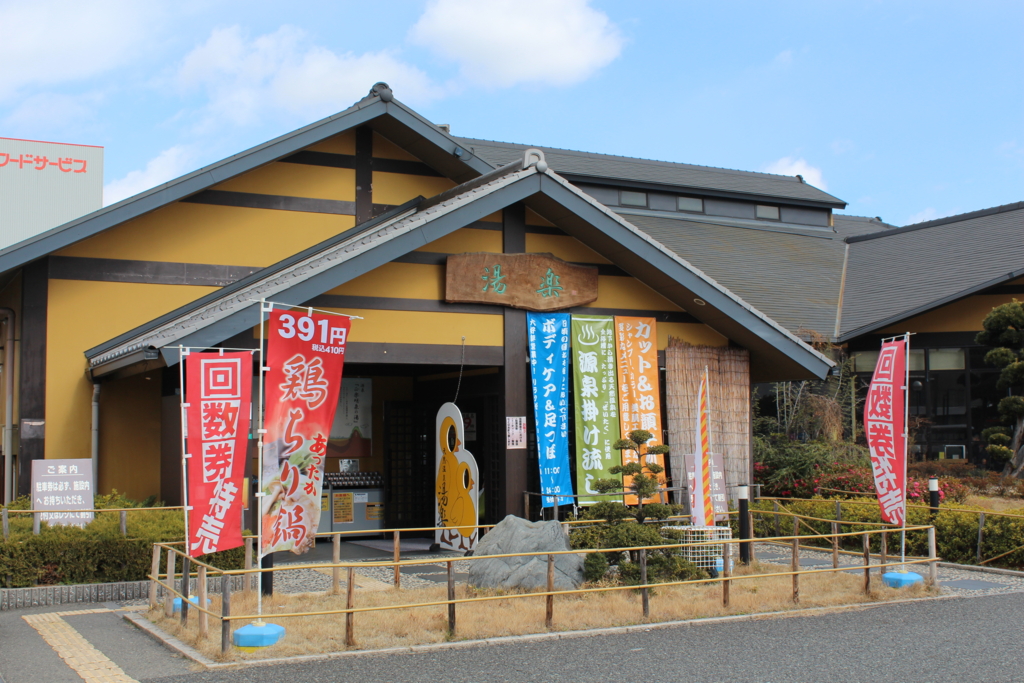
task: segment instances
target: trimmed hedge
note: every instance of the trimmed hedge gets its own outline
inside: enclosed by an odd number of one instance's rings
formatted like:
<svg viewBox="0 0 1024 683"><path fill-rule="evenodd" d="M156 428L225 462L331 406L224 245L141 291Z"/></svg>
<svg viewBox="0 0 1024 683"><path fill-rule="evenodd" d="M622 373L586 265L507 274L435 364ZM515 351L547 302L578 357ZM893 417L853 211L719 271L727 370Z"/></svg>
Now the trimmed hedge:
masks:
<svg viewBox="0 0 1024 683"><path fill-rule="evenodd" d="M181 510L140 510L127 512L129 538L121 536L119 512L97 513L95 519L83 528L48 524L41 521L39 536L32 535L32 521L30 515L10 514L10 541L0 543L0 585L7 587L28 587L42 585L100 583L144 580L151 567L153 542L183 541L184 527ZM199 558L205 562L224 569L238 569L244 566L244 548L237 548Z"/></svg>
<svg viewBox="0 0 1024 683"><path fill-rule="evenodd" d="M943 504L938 515L933 519L930 510L921 508L908 508L908 526L934 525L936 529L937 552L941 560L965 564L976 564L978 529L978 515L959 504ZM986 565L1014 569L1024 568L1024 532L1024 518L998 516L994 513L986 513L982 546L982 561L1010 551L1014 552ZM815 499L807 501L791 500L779 502L788 511L796 514L824 519L835 519L835 499ZM843 521L866 522L881 522L876 500L865 498L857 501L871 503L867 505L850 505L848 501L843 500L842 515ZM750 509L755 512L755 536L766 537L776 535L772 514L757 515L757 511L770 513L774 507L771 501L754 501ZM927 535L925 531L907 532L907 555L927 556ZM803 520L800 533L809 535L811 527L818 533L831 534L831 523ZM890 556L899 554L900 531L887 532L887 548ZM858 552L862 551L862 540L858 537L841 538L840 549ZM792 517L779 515L782 536L792 535ZM865 524L843 524L840 532L860 531L873 528ZM807 539L806 544L830 548L832 544L826 539ZM880 552L881 534L871 536L871 552ZM1006 511L1010 514L1024 515L1024 509Z"/></svg>

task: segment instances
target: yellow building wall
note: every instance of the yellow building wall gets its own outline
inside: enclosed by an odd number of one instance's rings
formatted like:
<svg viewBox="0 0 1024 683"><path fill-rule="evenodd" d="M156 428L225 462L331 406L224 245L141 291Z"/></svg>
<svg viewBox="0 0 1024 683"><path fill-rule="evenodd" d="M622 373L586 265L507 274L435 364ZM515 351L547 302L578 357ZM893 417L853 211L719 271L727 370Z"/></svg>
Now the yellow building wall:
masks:
<svg viewBox="0 0 1024 683"><path fill-rule="evenodd" d="M102 384L100 399L100 449L97 488L101 493L116 490L135 500L143 500L149 496L160 492L161 384L161 371L155 370Z"/></svg>
<svg viewBox="0 0 1024 683"><path fill-rule="evenodd" d="M20 421L20 380L20 345L17 340L21 339L21 322L22 280L20 270L10 282L0 289L0 307L13 309L15 316L15 325L14 330L15 342L10 365L8 353L10 350L4 347L0 369L0 425L6 412L6 394L4 390L6 375L9 371L14 373L14 384L13 415L12 425L18 425ZM4 345L6 338L6 325L0 323L0 345ZM14 433L14 442L18 441Z"/></svg>
<svg viewBox="0 0 1024 683"><path fill-rule="evenodd" d="M355 155L355 130L347 130L332 137L312 145L307 148L308 150L339 154Z"/></svg>
<svg viewBox="0 0 1024 683"><path fill-rule="evenodd" d="M89 458L91 454L91 415L92 385L86 376L85 351L215 290L211 287L60 280L49 280L48 296L45 458ZM143 418L141 410L111 410L105 420L101 409L101 461L112 458L121 468L138 465L138 478L123 480L133 482L133 491L144 492L143 498L159 490L159 378L158 374L144 389L116 386L125 379L106 383L103 391L111 393L112 405L130 405L137 399L141 406L153 401L154 411ZM98 490L105 493L115 481L123 479L121 473L107 482L101 463ZM157 428L153 432L151 418L156 421Z"/></svg>
<svg viewBox="0 0 1024 683"><path fill-rule="evenodd" d="M967 297L885 328L880 332L897 334L906 331L918 333L981 331L983 321L993 308L1016 299L1021 300L1024 296L1008 294L980 294ZM1024 284L1024 278L1007 284L1017 285Z"/></svg>
<svg viewBox="0 0 1024 683"><path fill-rule="evenodd" d="M334 215L183 203L177 203L123 224L59 251L57 255L68 256L263 267L268 266L354 226L354 216Z"/></svg>

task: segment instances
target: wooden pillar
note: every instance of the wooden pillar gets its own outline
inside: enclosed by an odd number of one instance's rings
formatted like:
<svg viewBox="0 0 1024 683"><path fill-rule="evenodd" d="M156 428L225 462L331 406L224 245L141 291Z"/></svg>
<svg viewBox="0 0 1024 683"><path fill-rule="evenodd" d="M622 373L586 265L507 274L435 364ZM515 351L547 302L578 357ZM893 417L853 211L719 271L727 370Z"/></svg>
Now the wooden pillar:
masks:
<svg viewBox="0 0 1024 683"><path fill-rule="evenodd" d="M372 218L373 211L372 200L373 144L373 130L368 126L361 126L356 129L355 169L356 197L356 221L357 225Z"/></svg>
<svg viewBox="0 0 1024 683"><path fill-rule="evenodd" d="M17 494L28 494L31 486L31 461L45 458L45 445L48 290L48 258L43 258L28 265L23 269L22 284L21 336L17 346L20 351L20 383L19 412L20 416ZM94 477L98 482L98 473L94 473Z"/></svg>
<svg viewBox="0 0 1024 683"><path fill-rule="evenodd" d="M529 388L526 311L504 308L504 366L503 370L504 410L501 428L504 428L505 417L526 417L532 409L528 392ZM523 504L523 492L527 489L529 460L527 449L506 449L501 460L502 470L499 477L503 490L503 495L497 497L497 515L493 518L496 522L509 514L526 517L528 513ZM525 207L521 204L515 204L503 210L503 249L505 253L526 253ZM488 508L492 505L489 495Z"/></svg>

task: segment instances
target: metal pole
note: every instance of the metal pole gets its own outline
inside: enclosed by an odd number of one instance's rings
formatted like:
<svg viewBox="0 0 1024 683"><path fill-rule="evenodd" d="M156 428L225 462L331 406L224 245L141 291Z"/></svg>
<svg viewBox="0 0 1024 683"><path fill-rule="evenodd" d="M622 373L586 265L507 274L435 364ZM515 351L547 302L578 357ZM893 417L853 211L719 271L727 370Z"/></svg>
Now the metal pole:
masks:
<svg viewBox="0 0 1024 683"><path fill-rule="evenodd" d="M166 560L167 571L166 576L167 580L166 584L164 605L165 611L165 616L169 618L173 616L173 604L174 598L173 591L175 580L175 569L176 557L173 550L168 548L166 552Z"/></svg>
<svg viewBox="0 0 1024 683"><path fill-rule="evenodd" d="M904 397L905 401L903 447L903 483L903 508L901 536L901 564L900 571L906 571L905 561L906 551L906 524L907 510L906 497L908 458L909 414L909 393L910 383L909 379L910 357L910 333L907 332L905 338L905 376Z"/></svg>
<svg viewBox="0 0 1024 683"><path fill-rule="evenodd" d="M245 545L244 566L247 573L244 575L243 592L248 594L252 592L252 574L248 573L253 569L253 540L251 537L244 540Z"/></svg>
<svg viewBox="0 0 1024 683"><path fill-rule="evenodd" d="M263 568L263 512L262 499L265 495L263 490L262 483L264 464L264 438L266 431L264 420L264 408L265 376L266 371L264 347L266 343L265 324L265 314L267 310L266 298L261 298L259 303L260 313L259 376L258 394L257 433L257 490L254 496L256 505L257 527L257 556L259 560L259 566ZM257 623L262 624L262 618L263 574L261 574L261 588L257 593ZM272 593L272 576L270 582L270 589ZM273 309L272 303L269 310Z"/></svg>
<svg viewBox="0 0 1024 683"><path fill-rule="evenodd" d="M4 422L2 438L2 445L4 464L4 494L3 501L5 505L10 503L15 497L13 458L13 421L14 399L15 324L15 312L11 309L7 308L0 311L6 314L6 333L4 351L3 368L5 391ZM94 475L98 480L98 476L94 471Z"/></svg>
<svg viewBox="0 0 1024 683"><path fill-rule="evenodd" d="M937 562L936 533L934 527L929 527L927 531L927 537L929 557L932 561L929 562L929 577L931 585L935 587L938 583L937 574Z"/></svg>
<svg viewBox="0 0 1024 683"><path fill-rule="evenodd" d="M738 500L739 528L739 535L741 540L739 552L739 558L741 563L746 565L750 563L750 542L751 534L749 508L749 492L750 488L747 484L737 487Z"/></svg>
<svg viewBox="0 0 1024 683"><path fill-rule="evenodd" d="M158 605L158 598L157 593L161 555L161 551L160 547L154 544L153 548L151 568L151 576L154 578L150 581L149 592L149 603L151 609L155 609Z"/></svg>
<svg viewBox="0 0 1024 683"><path fill-rule="evenodd" d="M260 603L262 600L262 595L272 596L274 592L274 582L273 571L260 572L260 591L258 592ZM273 569L274 565L274 557L272 553L268 553L260 558L260 569ZM261 618L262 613L258 614Z"/></svg>
<svg viewBox="0 0 1024 683"><path fill-rule="evenodd" d="M187 445L187 410L190 405L186 402L185 385L185 367L186 357L191 353L189 348L179 345L179 386L181 450L182 457L181 462L184 529L185 551L187 555L190 551L189 544L190 540L189 531L189 514L190 510L188 492L187 461L190 457ZM186 608L183 604L183 613ZM95 472L93 476L99 476Z"/></svg>

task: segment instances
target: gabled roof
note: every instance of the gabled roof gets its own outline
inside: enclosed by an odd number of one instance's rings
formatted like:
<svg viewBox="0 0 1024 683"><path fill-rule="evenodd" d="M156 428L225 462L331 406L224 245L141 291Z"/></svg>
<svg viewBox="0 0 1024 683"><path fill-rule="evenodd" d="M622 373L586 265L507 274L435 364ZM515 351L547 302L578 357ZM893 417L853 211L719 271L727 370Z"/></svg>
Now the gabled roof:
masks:
<svg viewBox="0 0 1024 683"><path fill-rule="evenodd" d="M876 233L885 232L896 228L897 226L884 222L878 217L871 217L857 216L845 214L833 213L832 215L834 230L836 234L843 238L854 237Z"/></svg>
<svg viewBox="0 0 1024 683"><path fill-rule="evenodd" d="M828 338L833 335L840 298L843 263L846 244L831 231L809 229L805 230L771 231L704 222L695 217L659 217L629 214L628 220L690 263L699 263L703 271L720 283L728 283L729 289L791 331L813 331Z"/></svg>
<svg viewBox="0 0 1024 683"><path fill-rule="evenodd" d="M845 202L795 177L670 162L641 159L545 147L536 147L542 150L554 168L558 168L561 175L574 182L603 180L647 184L669 191L681 191L689 189L706 194L744 198L752 200L765 199L788 200L792 203L843 209ZM476 154L495 165L503 165L522 155L524 150L532 146L467 138L455 138Z"/></svg>
<svg viewBox="0 0 1024 683"><path fill-rule="evenodd" d="M1024 201L989 209L849 238L850 252L839 342L865 334L1024 275Z"/></svg>
<svg viewBox="0 0 1024 683"><path fill-rule="evenodd" d="M378 83L370 94L348 109L107 207L0 250L0 273L6 272L114 226L195 194L231 178L287 156L304 148L360 125L368 125L456 182L465 181L495 168L490 163L465 150L459 142L395 99L386 84Z"/></svg>
<svg viewBox="0 0 1024 683"><path fill-rule="evenodd" d="M311 249L197 301L86 352L93 375L98 376L140 361L158 349L167 365L178 361L176 345L211 346L255 326L260 319L255 301L262 299L299 306L316 296L505 207L521 201L626 271L734 342L750 349L753 365L764 380L825 375L832 365L831 361L664 246L547 168L522 159L426 200L418 200L350 230Z"/></svg>

